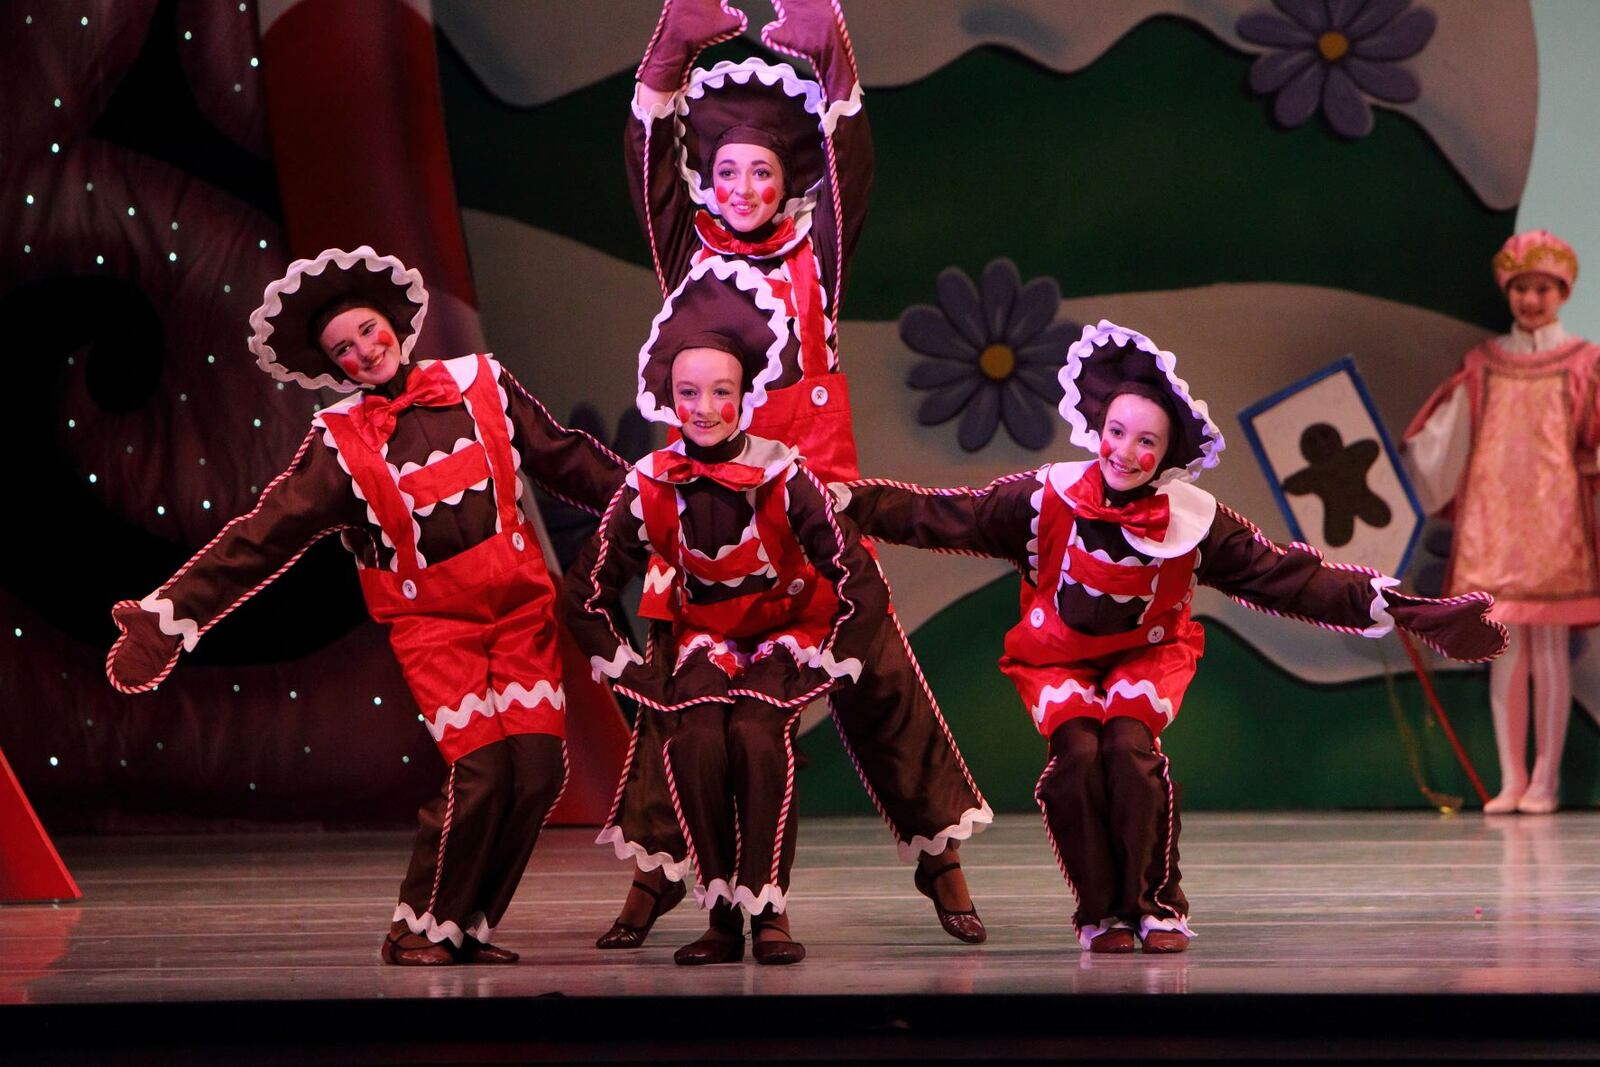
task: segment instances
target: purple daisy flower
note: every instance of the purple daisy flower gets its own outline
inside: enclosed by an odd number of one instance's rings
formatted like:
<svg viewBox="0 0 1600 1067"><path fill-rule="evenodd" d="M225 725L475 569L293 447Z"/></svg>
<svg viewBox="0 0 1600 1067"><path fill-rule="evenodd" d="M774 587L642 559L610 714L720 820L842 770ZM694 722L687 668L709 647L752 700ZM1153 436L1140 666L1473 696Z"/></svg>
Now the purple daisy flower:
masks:
<svg viewBox="0 0 1600 1067"><path fill-rule="evenodd" d="M1014 441L1031 450L1043 450L1054 437L1056 421L1052 414L1062 392L1057 376L1067 350L1081 332L1079 324L1055 319L1061 301L1058 284L1048 276L1032 279L1024 286L1015 262L1002 258L989 262L977 286L959 268L946 268L936 281L938 306L915 305L899 317L900 338L912 349L927 358L912 368L906 383L915 389L930 391L916 412L919 423L930 426L945 423L959 414L958 441L963 449L974 453L989 443L1001 421Z"/></svg>
<svg viewBox="0 0 1600 1067"><path fill-rule="evenodd" d="M1258 11L1240 18L1235 29L1244 40L1275 49L1256 58L1250 70L1248 84L1256 95L1276 94L1273 117L1284 128L1302 125L1320 106L1335 132L1349 138L1363 137L1372 131L1374 119L1366 96L1394 104L1416 101L1421 91L1417 77L1396 62L1416 55L1430 40L1438 23L1434 14L1426 8L1410 8L1410 0L1272 0L1283 15Z"/></svg>

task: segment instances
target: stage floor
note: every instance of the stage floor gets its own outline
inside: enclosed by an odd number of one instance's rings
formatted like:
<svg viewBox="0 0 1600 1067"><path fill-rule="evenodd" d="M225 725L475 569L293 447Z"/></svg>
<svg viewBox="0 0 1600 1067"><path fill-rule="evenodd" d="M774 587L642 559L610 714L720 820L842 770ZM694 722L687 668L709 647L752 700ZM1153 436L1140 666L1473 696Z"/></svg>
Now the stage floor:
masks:
<svg viewBox="0 0 1600 1067"><path fill-rule="evenodd" d="M942 934L879 823L863 819L811 820L801 831L791 904L795 933L811 953L799 967L763 968L751 963L686 970L672 965L672 948L694 938L703 923L688 905L663 918L643 950L605 953L593 949L627 887L628 871L582 829L548 830L496 940L524 954L521 966L409 969L382 966L377 954L409 848L404 833L329 833L68 839L58 844L85 893L80 904L0 907L0 1003L40 1005L512 997L697 997L745 994L856 996L1197 993L1201 994L1600 993L1600 813L1539 817L1409 814L1196 814L1184 820L1183 873L1198 938L1184 956L1093 957L1078 950L1068 923L1071 901L1036 817L1007 816L964 848L964 865L991 938L984 946L965 946Z"/></svg>

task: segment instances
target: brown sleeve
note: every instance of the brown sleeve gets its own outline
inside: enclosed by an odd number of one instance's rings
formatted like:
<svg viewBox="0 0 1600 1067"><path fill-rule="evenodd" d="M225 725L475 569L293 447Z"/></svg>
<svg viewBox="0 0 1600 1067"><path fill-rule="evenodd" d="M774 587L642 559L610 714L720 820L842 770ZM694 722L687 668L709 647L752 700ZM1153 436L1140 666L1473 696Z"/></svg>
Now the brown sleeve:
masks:
<svg viewBox="0 0 1600 1067"><path fill-rule="evenodd" d="M851 497L844 510L865 536L895 544L1004 559L1020 565L1027 565L1034 513L1031 497L1040 487L1037 470L1005 476L981 489L937 489L879 479L866 479L846 484Z"/></svg>
<svg viewBox="0 0 1600 1067"><path fill-rule="evenodd" d="M364 510L351 491L351 479L340 467L334 454L321 440L323 429L313 426L287 469L270 482L251 511L232 520L169 580L138 603L145 611L157 616L165 634L181 637L189 650L207 630L280 575L315 542L328 534L363 526Z"/></svg>
<svg viewBox="0 0 1600 1067"><path fill-rule="evenodd" d="M1388 630L1384 596L1380 589L1397 584L1376 571L1330 565L1315 551L1303 545L1282 546L1267 539L1254 524L1220 503L1210 530L1200 545L1196 577L1200 583L1216 588L1246 606L1346 632L1366 632L1375 637Z"/></svg>
<svg viewBox="0 0 1600 1067"><path fill-rule="evenodd" d="M625 135L625 159L630 196L649 248L663 296L671 292L686 274L699 241L692 224L697 208L679 171L672 115L661 117L630 112Z"/></svg>
<svg viewBox="0 0 1600 1067"><path fill-rule="evenodd" d="M622 483L628 469L626 461L588 433L562 425L553 418L543 404L527 391L513 375L503 369L501 373L523 471L544 491L592 514L599 515Z"/></svg>
<svg viewBox="0 0 1600 1067"><path fill-rule="evenodd" d="M604 512L599 527L568 571L563 583L563 617L574 639L588 659L595 678L621 685L631 691L647 686L641 672L645 661L632 642L628 629L618 610L622 588L645 569L648 553L639 536L640 520L633 515L631 506L639 494L625 483L615 491Z"/></svg>
<svg viewBox="0 0 1600 1067"><path fill-rule="evenodd" d="M811 473L801 465L787 483L789 520L803 551L822 579L831 583L839 603L828 636L819 649L816 666L827 678L858 680L862 659L888 614L889 595L876 562L861 541L860 533L853 523L834 514L825 490Z"/></svg>

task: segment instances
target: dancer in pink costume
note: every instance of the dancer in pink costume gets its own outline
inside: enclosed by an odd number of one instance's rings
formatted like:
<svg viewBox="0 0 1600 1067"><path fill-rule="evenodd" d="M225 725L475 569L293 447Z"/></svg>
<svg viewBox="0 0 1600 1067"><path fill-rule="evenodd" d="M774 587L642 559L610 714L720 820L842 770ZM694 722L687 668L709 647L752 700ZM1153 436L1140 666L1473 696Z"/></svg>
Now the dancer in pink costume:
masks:
<svg viewBox="0 0 1600 1067"><path fill-rule="evenodd" d="M1482 588L1495 596L1494 617L1512 631L1509 652L1490 668L1491 705L1501 772L1501 791L1483 807L1487 814L1555 812L1559 804L1559 772L1572 699L1568 636L1571 627L1600 624L1600 568L1597 562L1593 507L1596 447L1600 442L1600 411L1595 402L1600 346L1566 333L1557 317L1578 274L1578 259L1571 246L1547 230L1514 234L1494 257L1493 271L1515 321L1509 334L1483 342L1465 355L1461 368L1436 390L1405 432L1406 458L1426 508L1452 516L1456 526L1446 594ZM1526 760L1531 680L1536 756L1530 777Z"/></svg>

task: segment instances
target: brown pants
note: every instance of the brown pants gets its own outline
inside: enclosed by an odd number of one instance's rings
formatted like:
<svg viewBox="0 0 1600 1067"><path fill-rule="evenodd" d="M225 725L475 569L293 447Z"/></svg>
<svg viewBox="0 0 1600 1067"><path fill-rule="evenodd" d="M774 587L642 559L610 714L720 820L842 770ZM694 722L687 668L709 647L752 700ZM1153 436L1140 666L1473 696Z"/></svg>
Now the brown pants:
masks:
<svg viewBox="0 0 1600 1067"><path fill-rule="evenodd" d="M394 917L434 942L449 941L459 948L467 935L486 944L505 912L520 881L539 834L564 785L566 772L563 739L547 734L514 735L476 749L452 763L440 794L422 805L412 857Z"/></svg>
<svg viewBox="0 0 1600 1067"><path fill-rule="evenodd" d="M797 818L792 741L799 714L748 698L733 704L702 704L675 713L663 756L674 806L697 872L696 899L708 909L719 900L745 905L753 914L769 906L782 913L794 855Z"/></svg>
<svg viewBox="0 0 1600 1067"><path fill-rule="evenodd" d="M892 619L882 627L865 656L859 681L836 690L828 699L838 732L868 793L894 835L903 859L911 860L921 851L942 851L950 835L959 839L972 830L970 814L989 810L970 774L901 632ZM672 806L661 755L670 718L642 709L637 718L629 759L606 831L655 858L644 865L653 868L663 855L681 863L688 853ZM677 879L676 862L668 866Z"/></svg>
<svg viewBox="0 0 1600 1067"><path fill-rule="evenodd" d="M1059 863L1077 901L1074 928L1092 927L1108 919L1121 919L1138 931L1141 917L1185 918L1189 907L1180 887L1177 844L1180 822L1167 760L1147 726L1134 718L1114 717L1102 724L1093 718L1073 718L1059 725L1049 738L1049 760L1036 786L1036 796Z"/></svg>

